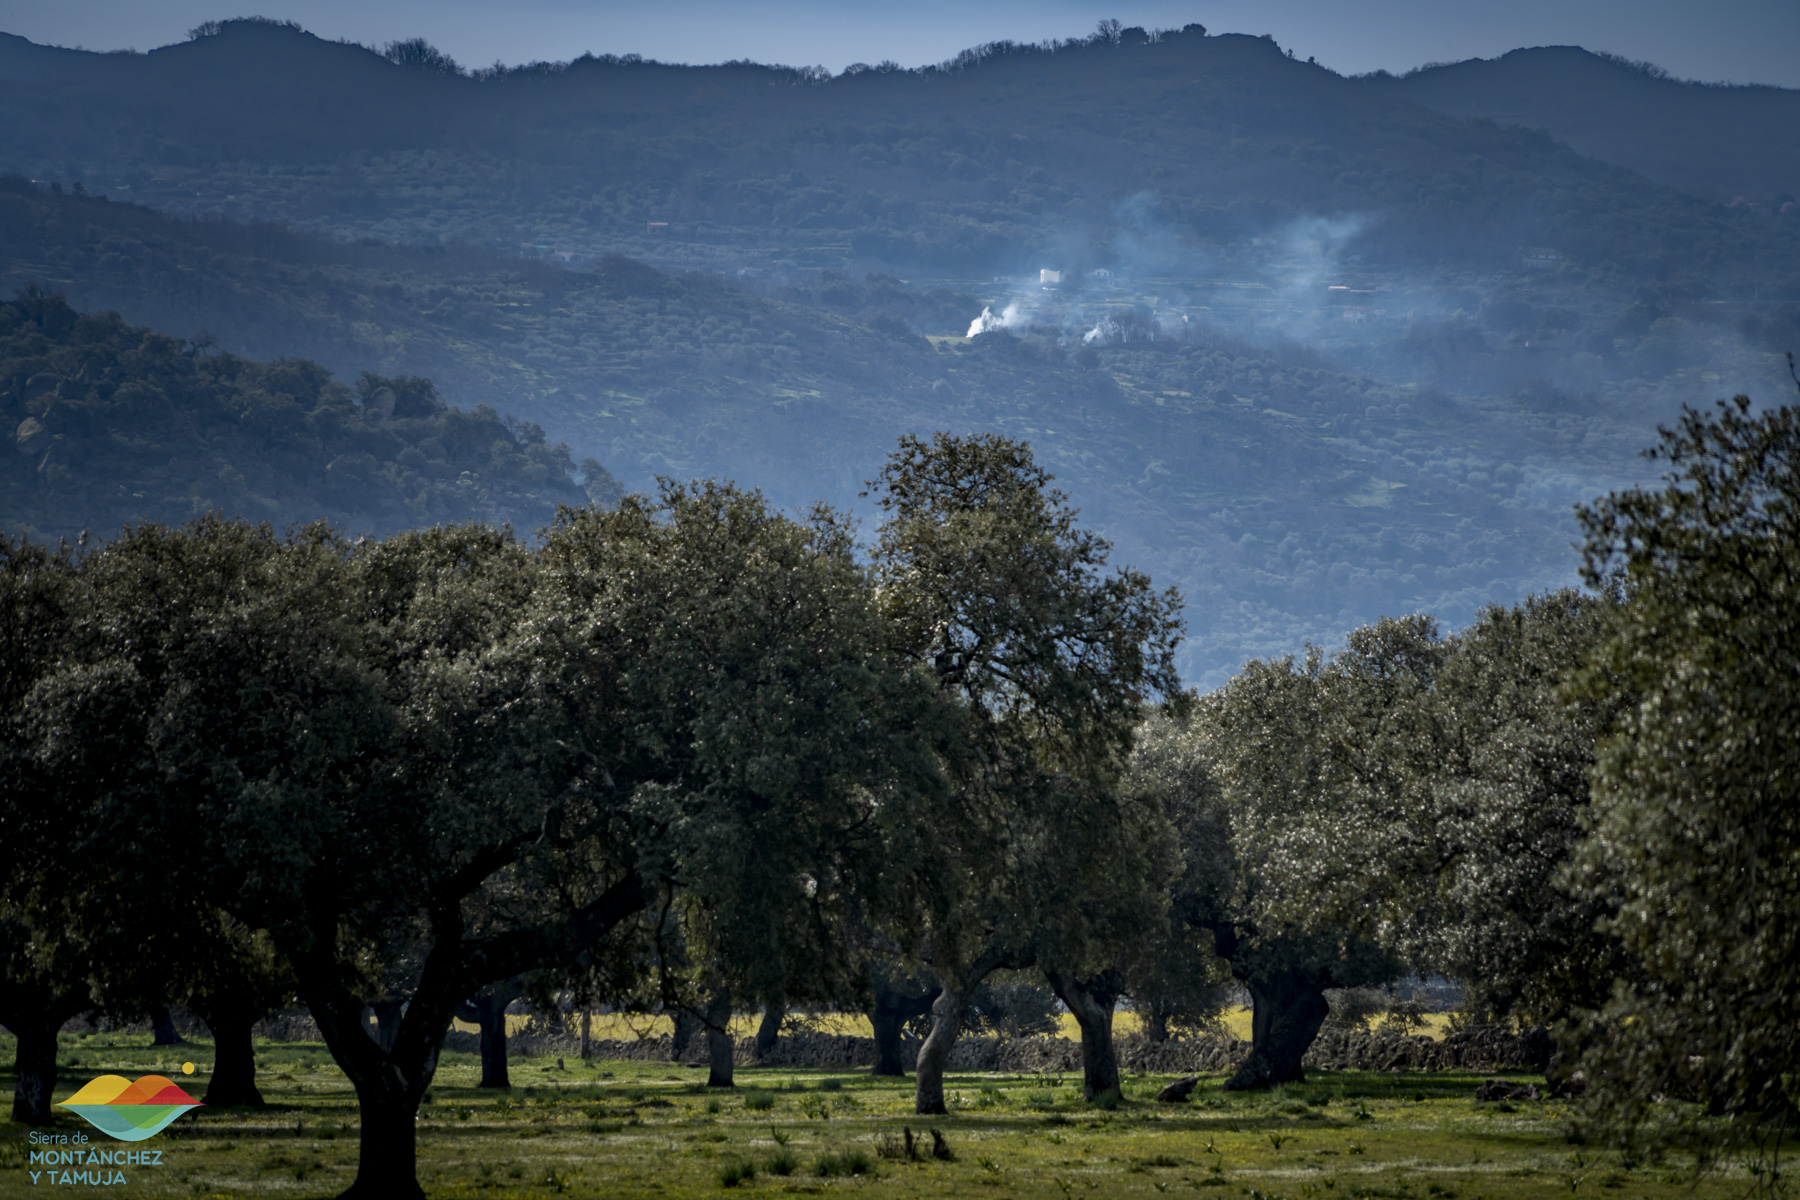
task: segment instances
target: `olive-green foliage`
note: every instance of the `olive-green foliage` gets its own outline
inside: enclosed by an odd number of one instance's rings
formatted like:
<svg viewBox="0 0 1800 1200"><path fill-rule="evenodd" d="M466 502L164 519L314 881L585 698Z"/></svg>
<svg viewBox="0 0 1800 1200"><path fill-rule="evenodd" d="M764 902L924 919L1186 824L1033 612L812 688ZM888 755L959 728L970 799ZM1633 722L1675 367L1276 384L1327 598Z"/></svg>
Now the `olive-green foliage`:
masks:
<svg viewBox="0 0 1800 1200"><path fill-rule="evenodd" d="M938 861L926 895L940 973L966 965L985 947L1004 946L1020 966L1045 953L1072 964L1108 954L1158 906L1167 863L1156 809L1119 795L1113 785L1148 697L1178 692L1173 658L1181 627L1179 594L1156 590L1143 572L1109 564L1110 544L1078 523L1076 512L1025 443L992 434L961 438L939 433L930 442L907 436L871 489L885 517L874 553L882 610L905 654L924 671L961 718L946 751L956 790L924 832L929 848L919 861Z"/></svg>
<svg viewBox="0 0 1800 1200"><path fill-rule="evenodd" d="M1146 724L1127 787L1156 797L1173 825L1183 854L1183 872L1172 888L1176 916L1193 930L1209 936L1235 977L1256 990L1272 986L1271 1010L1292 983L1321 997L1324 989L1380 983L1395 976L1398 966L1363 930L1338 922L1321 927L1312 911L1292 907L1289 898L1307 891L1302 868L1282 849L1283 838L1306 836L1329 805L1328 752L1322 736L1322 698L1316 658L1300 666L1290 660L1251 663L1224 688L1201 698L1190 716L1159 715ZM1171 938L1173 951L1186 948Z"/></svg>
<svg viewBox="0 0 1800 1200"><path fill-rule="evenodd" d="M1025 972L999 972L987 979L968 1001L966 1021L971 1031L1013 1037L1049 1034L1060 1031L1056 995L1038 979Z"/></svg>
<svg viewBox="0 0 1800 1200"><path fill-rule="evenodd" d="M684 906L684 936L751 983L798 962L828 980L844 952L830 925L849 893L874 896L868 877L890 793L930 790L937 767L926 740L933 695L891 664L871 587L842 523L824 511L801 523L724 484L702 484L604 510L566 510L537 550L485 525L444 526L351 543L316 526L281 539L267 528L211 518L179 530L141 524L80 560L81 605L24 710L24 746L44 764L59 816L77 828L61 845L129 885L184 858L182 902L158 907L159 919L180 925L189 906L215 906L272 937L367 1110L409 1122L431 1078L437 1043L456 1005L484 985L535 968L569 965L656 900ZM413 1167L400 1147L372 1134L362 1148L370 1186L407 1186ZM374 993L408 1001L392 1051L367 1037L363 998ZM46 609L38 634L55 636L56 605ZM28 806L9 789L8 822Z"/></svg>
<svg viewBox="0 0 1800 1200"><path fill-rule="evenodd" d="M1606 1114L1626 1125L1643 1119L1659 1094L1698 1098L1713 1112L1793 1120L1793 1074L1800 1065L1800 752L1800 443L1800 407L1789 405L1755 412L1743 397L1710 411L1687 411L1651 453L1666 469L1664 486L1617 493L1582 509L1590 582L1622 590L1623 607L1608 633L1589 683L1599 689L1618 675L1636 695L1598 757L1594 793L1595 819L1574 883L1615 911L1608 927L1642 963L1641 976L1624 981L1599 1017L1590 1066Z"/></svg>
<svg viewBox="0 0 1800 1200"><path fill-rule="evenodd" d="M1605 944L1591 933L1598 911L1592 900L1571 896L1557 881L1582 833L1596 743L1625 700L1616 684L1579 699L1567 691L1601 637L1611 606L1606 599L1565 591L1529 599L1515 608L1486 608L1470 627L1444 638L1429 619L1386 620L1353 632L1341 654L1267 668L1314 695L1314 708L1280 736L1316 746L1316 774L1295 794L1307 800L1302 820L1264 825L1255 836L1282 867L1277 907L1317 928L1349 927L1372 936L1422 971L1443 973L1464 983L1470 1010L1549 1020L1605 992Z"/></svg>
<svg viewBox="0 0 1800 1200"><path fill-rule="evenodd" d="M0 524L45 538L92 528L106 534L133 520L181 521L215 510L282 525L317 520L381 533L410 525L471 519L541 523L560 505L584 502L566 446L546 444L542 429L502 418L486 405L464 412L440 401L429 379L365 375L355 392L331 381L326 369L300 358L258 363L128 326L115 314L77 314L59 297L30 289L0 307L0 423L12 444L0 462Z"/></svg>

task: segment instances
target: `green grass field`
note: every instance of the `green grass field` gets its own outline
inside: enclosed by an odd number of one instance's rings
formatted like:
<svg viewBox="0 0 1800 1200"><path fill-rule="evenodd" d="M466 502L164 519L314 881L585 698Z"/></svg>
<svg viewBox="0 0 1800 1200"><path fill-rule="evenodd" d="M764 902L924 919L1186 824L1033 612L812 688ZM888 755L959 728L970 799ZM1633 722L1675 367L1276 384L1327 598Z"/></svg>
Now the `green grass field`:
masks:
<svg viewBox="0 0 1800 1200"><path fill-rule="evenodd" d="M949 1116L923 1120L912 1115L910 1081L875 1080L863 1071L740 1070L735 1091L708 1092L701 1072L660 1063L515 1060L511 1093L477 1090L473 1055L447 1055L419 1121L420 1176L429 1196L655 1197L864 1194L882 1197L1100 1197L1184 1194L1295 1200L1302 1198L1712 1197L1742 1195L1749 1178L1740 1172L1694 1179L1683 1161L1635 1161L1573 1137L1575 1112L1563 1101L1475 1104L1476 1076L1332 1073L1268 1095L1227 1094L1209 1077L1186 1106L1153 1101L1165 1077L1132 1077L1110 1111L1081 1101L1078 1076L953 1074ZM200 1109L141 1147L161 1149L161 1166L124 1168L126 1196L331 1196L353 1178L357 1146L355 1097L321 1045L259 1044L266 1111ZM200 1094L211 1062L208 1043L152 1050L145 1035L65 1036L60 1098L97 1074L166 1074ZM26 1128L8 1124L0 1135L0 1198L83 1189L31 1180ZM71 1116L55 1129L119 1148ZM905 1159L901 1131L909 1126L922 1144L921 1161ZM931 1128L943 1134L953 1159L931 1158ZM10 1065L13 1040L3 1037L0 1052Z"/></svg>

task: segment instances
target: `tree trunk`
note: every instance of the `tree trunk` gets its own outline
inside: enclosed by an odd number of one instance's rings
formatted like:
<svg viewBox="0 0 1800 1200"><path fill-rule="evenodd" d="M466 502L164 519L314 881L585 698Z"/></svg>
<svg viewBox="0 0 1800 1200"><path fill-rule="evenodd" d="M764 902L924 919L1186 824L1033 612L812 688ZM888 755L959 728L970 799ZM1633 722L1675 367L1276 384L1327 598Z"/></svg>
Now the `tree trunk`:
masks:
<svg viewBox="0 0 1800 1200"><path fill-rule="evenodd" d="M932 1006L932 1025L918 1053L915 1082L915 1113L923 1115L945 1114L943 1079L950 1053L960 1032L968 997L982 981L980 977L944 984Z"/></svg>
<svg viewBox="0 0 1800 1200"><path fill-rule="evenodd" d="M693 1037L702 1027L702 1023L697 1016L684 1008L678 1008L673 1014L672 1051L672 1060L678 1063L682 1060Z"/></svg>
<svg viewBox="0 0 1800 1200"><path fill-rule="evenodd" d="M1168 1013L1160 1006L1154 1004L1142 1010L1143 1028L1145 1037L1148 1042L1155 1045L1163 1044L1169 1040Z"/></svg>
<svg viewBox="0 0 1800 1200"><path fill-rule="evenodd" d="M645 906L644 890L634 875L616 884L582 910L572 928L507 941L467 939L458 891L452 890L430 912L434 941L422 964L418 983L398 1017L387 1046L370 1036L365 1006L352 988L357 973L338 956L334 918L323 920L281 948L291 963L304 1000L330 1052L356 1089L361 1117L358 1177L343 1196L364 1200L424 1200L417 1177L415 1124L421 1101L435 1074L445 1036L462 998L547 962L571 961L579 951L598 943L610 929Z"/></svg>
<svg viewBox="0 0 1800 1200"><path fill-rule="evenodd" d="M1115 969L1087 978L1079 978L1068 972L1046 969L1045 976L1058 997L1077 1020L1081 1035L1085 1098L1091 1101L1109 1092L1115 1095L1121 1093L1117 1054L1113 1038L1113 1023L1117 1001L1122 992L1122 980Z"/></svg>
<svg viewBox="0 0 1800 1200"><path fill-rule="evenodd" d="M1324 976L1302 971L1284 971L1258 975L1246 981L1253 1003L1251 1054L1223 1087L1230 1090L1262 1089L1305 1080L1301 1062L1329 1013Z"/></svg>
<svg viewBox="0 0 1800 1200"><path fill-rule="evenodd" d="M786 1003L779 1001L770 1003L765 1009L755 1037L755 1048L759 1059L772 1051L778 1043L781 1026L787 1012Z"/></svg>
<svg viewBox="0 0 1800 1200"><path fill-rule="evenodd" d="M15 1089L10 1119L21 1124L48 1125L54 1123L52 1099L58 1076L56 1057L59 1031L62 1024L88 1006L90 996L84 987L62 993L37 983L21 983L7 987L0 999L0 1020L16 1037L14 1070Z"/></svg>
<svg viewBox="0 0 1800 1200"><path fill-rule="evenodd" d="M416 1127L418 1100L387 1093L385 1089L359 1089L360 1139L357 1178L339 1199L346 1200L424 1200L424 1193L417 1180L416 1157Z"/></svg>
<svg viewBox="0 0 1800 1200"><path fill-rule="evenodd" d="M982 954L960 978L945 980L931 1005L932 1025L919 1051L915 1079L915 1113L922 1115L945 1114L943 1080L950 1053L961 1030L968 1000L985 979L997 969L1021 967L1029 962L1016 962L1003 952L991 950Z"/></svg>
<svg viewBox="0 0 1800 1200"><path fill-rule="evenodd" d="M421 1100L436 1071L442 1040L456 1006L441 994L428 998L422 986L403 1016L391 1022L392 1047L385 1047L370 1032L366 1009L332 977L336 964L325 958L326 966L303 962L304 955L296 954L304 999L330 1051L356 1090L360 1113L358 1175L341 1197L364 1200L424 1200L417 1178L415 1125ZM314 991L306 986L313 980L325 981Z"/></svg>
<svg viewBox="0 0 1800 1200"><path fill-rule="evenodd" d="M706 1017L706 1031L709 1059L709 1072L706 1087L734 1088L734 1045L730 1030L732 1007L729 991L720 990L714 992L710 1000Z"/></svg>
<svg viewBox="0 0 1800 1200"><path fill-rule="evenodd" d="M379 1000L370 1004L369 1009L374 1018L374 1028L370 1035L384 1050L392 1050L397 1036L404 1010L404 1002L397 1000Z"/></svg>
<svg viewBox="0 0 1800 1200"><path fill-rule="evenodd" d="M591 1011L588 1007L584 1006L581 1013L580 1028L580 1057L585 1062L591 1058Z"/></svg>
<svg viewBox="0 0 1800 1200"><path fill-rule="evenodd" d="M202 1015L214 1037L215 1051L214 1071L202 1103L217 1107L264 1107L265 1101L256 1085L256 1074L253 1029L258 1017L247 1011L233 1011L228 1007L223 1011L213 1009Z"/></svg>
<svg viewBox="0 0 1800 1200"><path fill-rule="evenodd" d="M878 985L874 989L874 1004L869 1014L874 1034L876 1057L873 1075L901 1077L906 1073L903 1055L903 1034L905 1025L913 1019L928 1014L941 991L938 987L922 993L909 993Z"/></svg>
<svg viewBox="0 0 1800 1200"><path fill-rule="evenodd" d="M187 1044L174 1024L170 1011L166 1005L159 1004L152 1007L150 1012L153 1029L153 1046L170 1046Z"/></svg>
<svg viewBox="0 0 1800 1200"><path fill-rule="evenodd" d="M931 1005L932 1026L919 1051L915 1079L915 1112L923 1116L946 1113L943 1092L944 1076L951 1050L960 1033L968 1000L990 974L999 969L1020 969L1031 964L1029 957L1012 955L1002 950L990 949L979 956L962 976L954 980L946 979Z"/></svg>
<svg viewBox="0 0 1800 1200"><path fill-rule="evenodd" d="M11 1118L14 1122L33 1125L49 1125L54 1123L51 1101L57 1080L57 1034L64 1019L55 1010L32 1014L7 1023L17 1037L14 1070L16 1082Z"/></svg>
<svg viewBox="0 0 1800 1200"><path fill-rule="evenodd" d="M903 1077L905 1073L902 1034L906 1018L896 1009L881 1004L883 997L877 997L877 1002L870 1015L874 1038L876 1058L872 1073L877 1076Z"/></svg>
<svg viewBox="0 0 1800 1200"><path fill-rule="evenodd" d="M481 1072L479 1088L510 1089L506 1025L506 1009L512 1000L508 991L489 991L477 995L464 1003L462 1013L465 1020L471 1020L478 1025Z"/></svg>

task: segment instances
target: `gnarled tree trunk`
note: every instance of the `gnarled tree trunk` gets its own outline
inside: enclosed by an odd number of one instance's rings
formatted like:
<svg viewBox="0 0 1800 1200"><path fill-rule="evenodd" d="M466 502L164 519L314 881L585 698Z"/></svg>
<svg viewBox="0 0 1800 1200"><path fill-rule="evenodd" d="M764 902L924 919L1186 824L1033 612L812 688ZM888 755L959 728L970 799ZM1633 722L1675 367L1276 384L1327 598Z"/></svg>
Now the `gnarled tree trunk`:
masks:
<svg viewBox="0 0 1800 1200"><path fill-rule="evenodd" d="M359 1151L357 1176L351 1187L341 1194L340 1200L423 1200L424 1193L417 1180L416 1155L416 1124L419 1099L409 1086L391 1090L385 1088L359 1089Z"/></svg>
<svg viewBox="0 0 1800 1200"><path fill-rule="evenodd" d="M1081 1037L1085 1098L1092 1100L1109 1092L1117 1095L1120 1090L1118 1060L1113 1038L1113 1023L1117 1001L1123 990L1122 979L1118 970L1110 969L1095 976L1082 978L1061 970L1045 970L1045 976L1058 997L1076 1019L1081 1032Z"/></svg>
<svg viewBox="0 0 1800 1200"><path fill-rule="evenodd" d="M755 1038L755 1049L759 1059L772 1051L778 1043L781 1026L787 1013L786 1003L778 1000L770 1003L764 1010Z"/></svg>
<svg viewBox="0 0 1800 1200"><path fill-rule="evenodd" d="M21 1124L48 1125L54 1123L52 1100L58 1074L56 1059L58 1033L62 1025L89 1005L89 996L85 987L62 992L40 984L23 984L6 987L0 1012L0 1022L16 1036L14 1072L16 1082L10 1119Z"/></svg>
<svg viewBox="0 0 1800 1200"><path fill-rule="evenodd" d="M1245 981L1252 998L1252 1048L1249 1056L1223 1087L1233 1090L1261 1089L1305 1080L1301 1062L1330 1011L1324 992L1329 979L1324 974L1298 970L1262 972Z"/></svg>
<svg viewBox="0 0 1800 1200"><path fill-rule="evenodd" d="M211 1006L201 1015L213 1035L215 1047L214 1071L203 1100L206 1105L218 1107L264 1107L265 1101L256 1085L256 1074L253 1029L261 1014L221 1004Z"/></svg>
<svg viewBox="0 0 1800 1200"><path fill-rule="evenodd" d="M481 1073L478 1088L510 1089L507 1041L506 1010L515 996L512 989L494 988L483 992L465 1002L460 1015L478 1026Z"/></svg>
<svg viewBox="0 0 1800 1200"><path fill-rule="evenodd" d="M693 1038L703 1027L703 1023L695 1014L684 1008L677 1008L672 1015L673 1026L672 1035L672 1060L678 1063L682 1060Z"/></svg>
<svg viewBox="0 0 1800 1200"><path fill-rule="evenodd" d="M359 1107L358 1175L339 1200L423 1200L424 1194L417 1180L415 1126L420 1102L435 1073L442 1044L455 1004L442 994L425 1002L422 987L403 1016L392 1022L391 1045L384 1046L370 1031L365 1008L350 993L331 987L330 974L301 969L302 994L330 1051L356 1090ZM306 987L310 977L323 983L317 990Z"/></svg>
<svg viewBox="0 0 1800 1200"><path fill-rule="evenodd" d="M175 1025L169 1009L166 1005L158 1004L149 1009L153 1030L153 1046L170 1046L187 1044Z"/></svg>
<svg viewBox="0 0 1800 1200"><path fill-rule="evenodd" d="M730 1031L732 1005L729 991L721 989L711 995L706 1016L706 1031L709 1063L707 1087L734 1088L734 1044Z"/></svg>
<svg viewBox="0 0 1800 1200"><path fill-rule="evenodd" d="M942 989L935 988L922 993L908 993L877 987L870 1015L876 1050L876 1060L873 1075L898 1077L905 1075L902 1037L905 1025L910 1021L931 1012L932 1006Z"/></svg>
<svg viewBox="0 0 1800 1200"><path fill-rule="evenodd" d="M1015 961L1001 951L991 950L979 956L971 966L957 978L944 980L940 992L932 1004L932 1026L919 1051L915 1080L915 1112L922 1115L945 1114L943 1080L950 1053L961 1030L968 1000L985 979L998 969L1028 965Z"/></svg>

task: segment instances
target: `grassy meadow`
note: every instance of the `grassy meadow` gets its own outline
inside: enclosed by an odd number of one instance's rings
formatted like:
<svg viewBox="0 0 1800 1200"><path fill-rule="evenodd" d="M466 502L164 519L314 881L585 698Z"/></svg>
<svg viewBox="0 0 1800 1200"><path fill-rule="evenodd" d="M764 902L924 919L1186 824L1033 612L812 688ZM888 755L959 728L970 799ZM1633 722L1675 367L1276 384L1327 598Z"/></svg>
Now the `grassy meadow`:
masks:
<svg viewBox="0 0 1800 1200"><path fill-rule="evenodd" d="M1166 1077L1130 1077L1122 1099L1108 1109L1081 1101L1078 1075L953 1074L949 1116L923 1120L911 1114L911 1080L876 1080L863 1071L739 1070L736 1090L708 1092L702 1071L661 1063L515 1059L511 1092L479 1091L473 1055L447 1054L419 1120L420 1176L433 1197L657 1197L864 1194L879 1197L1114 1197L1196 1193L1256 1200L1330 1198L1701 1197L1742 1195L1749 1176L1735 1172L1694 1179L1684 1160L1637 1160L1581 1142L1571 1106L1560 1101L1476 1104L1476 1075L1315 1073L1310 1083L1262 1095L1228 1094L1209 1076L1186 1106L1153 1101ZM130 1196L333 1196L351 1181L357 1153L355 1096L321 1045L307 1043L258 1043L266 1111L200 1109L142 1146L162 1149L162 1166L125 1168ZM210 1044L152 1049L145 1034L64 1036L60 1098L97 1074L166 1074L199 1095L210 1066ZM41 1195L27 1172L27 1129L9 1124L0 1135L0 1197ZM118 1147L70 1115L55 1130ZM930 1129L941 1133L949 1158L933 1158ZM912 1129L920 1157L906 1158L903 1130ZM0 1052L10 1064L13 1039L3 1037Z"/></svg>

